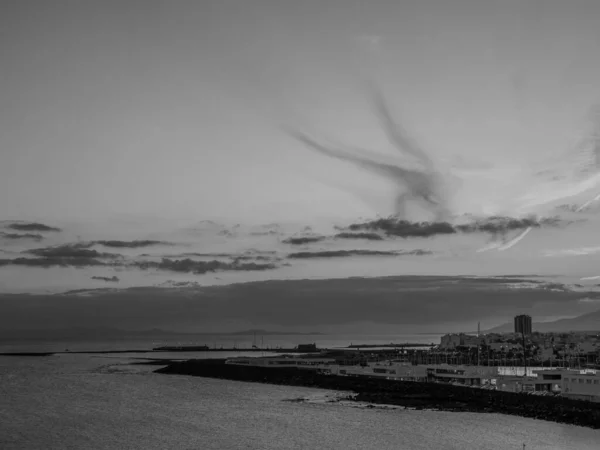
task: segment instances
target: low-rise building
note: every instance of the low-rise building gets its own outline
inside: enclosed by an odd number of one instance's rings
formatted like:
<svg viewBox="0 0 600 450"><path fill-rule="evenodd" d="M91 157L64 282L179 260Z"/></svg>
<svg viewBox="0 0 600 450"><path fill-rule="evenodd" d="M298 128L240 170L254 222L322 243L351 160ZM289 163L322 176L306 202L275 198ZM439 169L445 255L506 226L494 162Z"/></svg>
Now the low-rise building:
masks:
<svg viewBox="0 0 600 450"><path fill-rule="evenodd" d="M565 371L562 378L562 395L568 398L600 402L600 372L583 370L581 371Z"/></svg>
<svg viewBox="0 0 600 450"><path fill-rule="evenodd" d="M439 348L446 350L454 349L458 347L476 347L484 343L484 338L479 336L471 335L461 333L459 334L447 334L441 337L441 340Z"/></svg>
<svg viewBox="0 0 600 450"><path fill-rule="evenodd" d="M332 358L310 358L288 357L240 357L230 358L225 361L226 364L255 366L264 367L288 367L311 368L323 365L335 364L336 360Z"/></svg>
<svg viewBox="0 0 600 450"><path fill-rule="evenodd" d="M536 382L538 381L536 377L526 377L515 375L501 375L497 380L496 386L498 390L509 392L514 392L518 393L525 392L536 392Z"/></svg>
<svg viewBox="0 0 600 450"><path fill-rule="evenodd" d="M577 343L576 347L576 351L579 353L584 353L584 354L597 352L596 351L598 350L598 346L597 342L593 341L585 341Z"/></svg>
<svg viewBox="0 0 600 450"><path fill-rule="evenodd" d="M333 358L313 358L286 356L277 357L240 357L227 359L226 364L279 368L284 367L294 367L300 369L313 370L330 375L375 378L382 378L390 380L422 382L454 383L470 386L485 387L512 392L527 392L552 395L559 393L569 398L600 402L600 371L547 368L531 368L526 378L521 374L508 372L501 367L470 366L442 364L436 365L417 365L393 360L352 365L347 365Z"/></svg>
<svg viewBox="0 0 600 450"><path fill-rule="evenodd" d="M428 381L435 382L458 383L458 384L471 385L494 384L493 380L497 379L498 375L498 367L468 366L459 366L443 364L441 365L427 366L427 377Z"/></svg>
<svg viewBox="0 0 600 450"><path fill-rule="evenodd" d="M383 378L391 380L423 382L427 381L427 371L426 366L421 366L404 363L399 363L383 364L371 364L363 366L333 366L329 367L329 373L342 376L347 376L371 378Z"/></svg>
<svg viewBox="0 0 600 450"><path fill-rule="evenodd" d="M555 370L536 370L532 372L536 375L536 379L534 383L534 391L548 391L557 393L562 391L562 378L565 372L563 369L557 369Z"/></svg>

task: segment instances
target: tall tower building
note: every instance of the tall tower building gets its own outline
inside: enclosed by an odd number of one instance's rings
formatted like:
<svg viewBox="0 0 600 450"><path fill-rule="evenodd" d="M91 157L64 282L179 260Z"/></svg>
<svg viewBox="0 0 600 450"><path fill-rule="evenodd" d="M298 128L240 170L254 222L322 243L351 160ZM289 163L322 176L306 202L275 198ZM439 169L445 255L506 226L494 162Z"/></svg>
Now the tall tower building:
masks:
<svg viewBox="0 0 600 450"><path fill-rule="evenodd" d="M531 316L527 315L519 315L514 317L514 329L515 333L522 333L526 335L531 334L532 330L532 320Z"/></svg>

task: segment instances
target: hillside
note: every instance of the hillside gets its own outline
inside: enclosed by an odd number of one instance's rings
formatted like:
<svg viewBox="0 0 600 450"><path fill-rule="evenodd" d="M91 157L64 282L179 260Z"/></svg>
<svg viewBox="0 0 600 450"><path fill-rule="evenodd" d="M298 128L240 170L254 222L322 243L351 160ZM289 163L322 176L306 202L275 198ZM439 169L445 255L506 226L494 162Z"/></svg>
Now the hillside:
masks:
<svg viewBox="0 0 600 450"><path fill-rule="evenodd" d="M548 322L534 322L532 326L533 331L548 332L590 331L600 330L600 310L594 312L568 319L564 319ZM488 330L487 333L499 333L512 332L514 328L512 323L506 323Z"/></svg>

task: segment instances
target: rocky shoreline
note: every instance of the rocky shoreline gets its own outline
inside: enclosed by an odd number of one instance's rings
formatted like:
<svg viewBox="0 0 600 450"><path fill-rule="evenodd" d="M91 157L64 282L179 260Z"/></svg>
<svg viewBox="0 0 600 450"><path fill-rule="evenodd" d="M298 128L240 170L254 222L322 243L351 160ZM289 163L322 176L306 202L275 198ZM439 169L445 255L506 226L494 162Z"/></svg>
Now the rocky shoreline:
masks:
<svg viewBox="0 0 600 450"><path fill-rule="evenodd" d="M430 409L444 411L488 413L500 413L581 426L600 430L600 403L595 403L552 396L542 396L481 389L435 383L425 383L335 376L318 374L314 371L292 368L270 368L234 365L227 365L223 359L211 359L174 362L155 371L156 373L198 376L239 381L318 388L330 390L353 392L357 395L349 396L348 400L384 405L392 405L418 409Z"/></svg>

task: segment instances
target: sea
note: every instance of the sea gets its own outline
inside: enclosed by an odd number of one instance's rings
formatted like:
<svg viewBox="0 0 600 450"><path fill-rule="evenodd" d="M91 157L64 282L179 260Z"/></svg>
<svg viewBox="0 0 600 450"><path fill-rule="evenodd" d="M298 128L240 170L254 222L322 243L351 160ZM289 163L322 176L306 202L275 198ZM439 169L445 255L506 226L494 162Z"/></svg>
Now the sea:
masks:
<svg viewBox="0 0 600 450"><path fill-rule="evenodd" d="M112 354L61 353L43 357L0 356L0 449L195 449L428 449L600 449L600 431L586 428L507 415L390 409L371 405L330 401L337 393L326 390L229 381L178 375L164 375L153 373L158 366L136 365L146 358L169 358L177 354L132 352ZM45 348L36 347L33 342L0 345L0 351L42 351L63 350L63 344L70 346L72 351L111 350L128 350L154 346L156 342L144 341L119 342L44 342ZM223 357L221 352L197 352L198 355L179 354L177 358L200 357ZM282 342L288 340L306 343L306 336L278 337ZM346 336L321 336L325 340L347 343ZM368 343L363 336L351 340L355 343Z"/></svg>
<svg viewBox="0 0 600 450"><path fill-rule="evenodd" d="M0 340L0 353L11 352L47 352L78 351L120 351L133 349L138 350L149 350L156 347L165 346L199 346L206 345L212 349L227 348L237 348L241 351L251 349L254 345L267 351L275 351L279 348L289 349L301 344L310 344L315 343L320 348L340 348L355 344L384 345L392 343L397 344L413 343L418 344L439 344L442 334L388 334L380 335L312 334L278 335L243 334L226 334L178 335L174 334L138 337L121 337L110 339L103 336L96 339L56 340ZM204 357L214 352L193 352L198 357Z"/></svg>

